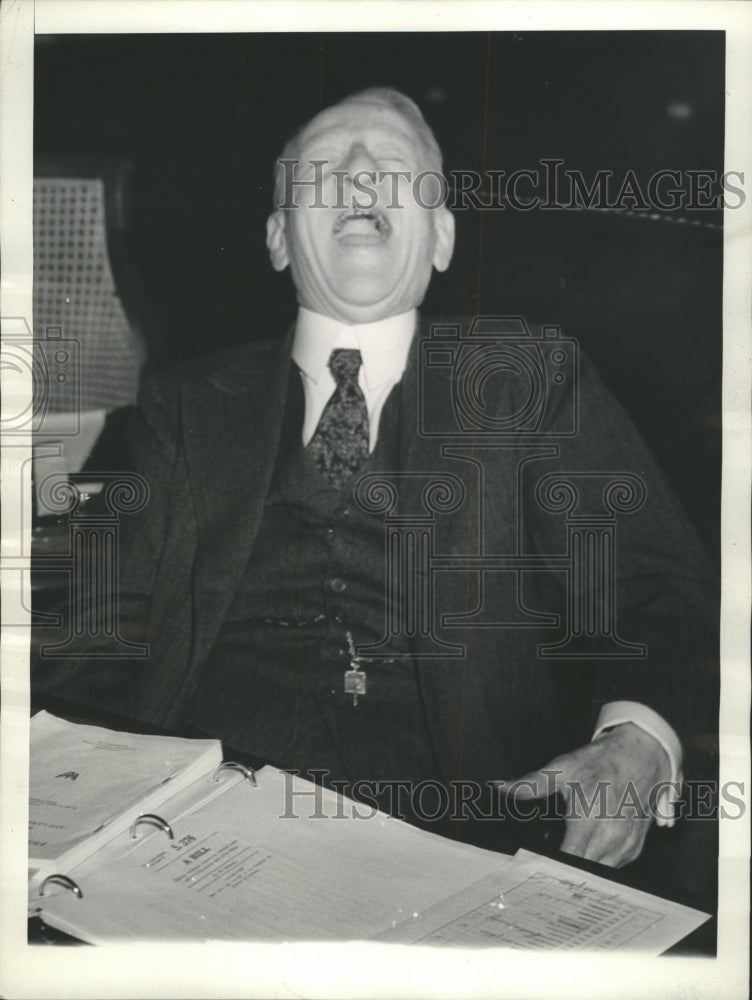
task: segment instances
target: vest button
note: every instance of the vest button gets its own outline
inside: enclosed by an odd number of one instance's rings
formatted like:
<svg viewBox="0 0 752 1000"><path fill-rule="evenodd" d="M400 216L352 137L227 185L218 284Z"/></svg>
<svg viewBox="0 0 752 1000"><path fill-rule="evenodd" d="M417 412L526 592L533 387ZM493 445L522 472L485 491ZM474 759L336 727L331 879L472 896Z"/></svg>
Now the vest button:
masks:
<svg viewBox="0 0 752 1000"><path fill-rule="evenodd" d="M330 589L336 593L340 593L346 590L347 585L345 581L341 578L334 578L329 581Z"/></svg>

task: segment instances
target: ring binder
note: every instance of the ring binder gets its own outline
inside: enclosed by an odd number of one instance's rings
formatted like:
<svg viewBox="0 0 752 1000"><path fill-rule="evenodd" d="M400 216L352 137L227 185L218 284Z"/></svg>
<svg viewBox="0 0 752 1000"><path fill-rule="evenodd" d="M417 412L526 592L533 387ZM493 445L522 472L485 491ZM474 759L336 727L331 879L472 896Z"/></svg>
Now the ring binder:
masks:
<svg viewBox="0 0 752 1000"><path fill-rule="evenodd" d="M215 770L211 780L217 782L220 780L219 775L220 771L232 769L241 772L245 778L249 780L254 787L257 786L257 782L254 769L249 768L242 764L234 761L228 761L220 764Z"/></svg>
<svg viewBox="0 0 752 1000"><path fill-rule="evenodd" d="M83 894L80 888L76 882L68 876L61 874L53 874L46 877L41 883L39 887L38 894L43 897L45 888L48 883L55 883L71 890L78 899L83 899Z"/></svg>
<svg viewBox="0 0 752 1000"><path fill-rule="evenodd" d="M144 813L137 818L131 826L130 831L131 837L135 840L137 836L136 831L138 826L143 823L157 827L167 834L170 840L174 840L174 835L170 824L156 814L148 813Z"/></svg>

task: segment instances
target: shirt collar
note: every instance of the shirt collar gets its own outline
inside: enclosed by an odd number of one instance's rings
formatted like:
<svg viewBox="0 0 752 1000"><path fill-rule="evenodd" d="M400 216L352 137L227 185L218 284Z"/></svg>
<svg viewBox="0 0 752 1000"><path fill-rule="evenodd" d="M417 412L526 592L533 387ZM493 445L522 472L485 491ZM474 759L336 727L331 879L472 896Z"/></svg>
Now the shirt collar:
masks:
<svg viewBox="0 0 752 1000"><path fill-rule="evenodd" d="M317 383L328 371L329 356L334 348L354 348L360 350L363 361L363 374L367 388L372 389L389 380L397 381L403 374L416 324L417 310L413 310L371 323L350 326L301 307L298 313L292 351L292 358L308 378Z"/></svg>

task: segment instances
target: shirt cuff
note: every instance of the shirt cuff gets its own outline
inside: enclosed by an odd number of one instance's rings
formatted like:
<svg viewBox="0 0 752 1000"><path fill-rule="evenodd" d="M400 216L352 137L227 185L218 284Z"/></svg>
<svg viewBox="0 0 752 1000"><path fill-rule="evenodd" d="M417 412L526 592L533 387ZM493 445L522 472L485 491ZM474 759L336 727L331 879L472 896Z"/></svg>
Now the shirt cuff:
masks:
<svg viewBox="0 0 752 1000"><path fill-rule="evenodd" d="M632 723L655 738L664 749L670 762L671 773L669 782L663 782L652 806L657 826L673 827L674 823L674 808L680 797L683 779L682 768L683 756L681 744L676 733L661 715L642 703L630 701L615 701L602 705L592 740L606 730L621 724Z"/></svg>

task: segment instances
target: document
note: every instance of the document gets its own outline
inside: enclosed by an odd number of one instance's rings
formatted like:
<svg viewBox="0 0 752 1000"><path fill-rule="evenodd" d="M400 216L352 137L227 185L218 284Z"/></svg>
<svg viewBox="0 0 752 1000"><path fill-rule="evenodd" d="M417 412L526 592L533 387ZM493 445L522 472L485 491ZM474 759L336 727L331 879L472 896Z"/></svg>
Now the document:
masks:
<svg viewBox="0 0 752 1000"><path fill-rule="evenodd" d="M657 955L706 920L706 915L523 851L512 857L444 839L267 766L257 773L257 786L246 781L229 785L222 794L191 809L184 803L170 819L170 832L145 828L138 840L126 835L117 857L103 865L92 857L73 873L83 898L62 887L51 887L36 904L41 917L57 927L92 943L119 940L236 940L255 941L378 940L404 943L567 950L636 950Z"/></svg>
<svg viewBox="0 0 752 1000"><path fill-rule="evenodd" d="M493 946L547 950L637 951L657 956L710 918L707 914L610 881L548 858L520 849L510 864L420 914L415 920L406 922L382 935L382 940L428 945Z"/></svg>
<svg viewBox="0 0 752 1000"><path fill-rule="evenodd" d="M209 803L170 819L172 840L163 831L146 828L136 841L126 834L119 858L104 865L93 857L72 873L83 897L79 898L64 887L49 886L35 908L50 924L93 943L122 939L262 940L366 940L409 919L482 877L502 870L511 858L441 838L293 776L267 766L257 773L257 784L236 782Z"/></svg>
<svg viewBox="0 0 752 1000"><path fill-rule="evenodd" d="M41 711L31 719L29 825L29 867L36 871L67 870L128 827L140 812L147 812L219 765L223 756L219 741L133 734L72 723Z"/></svg>

